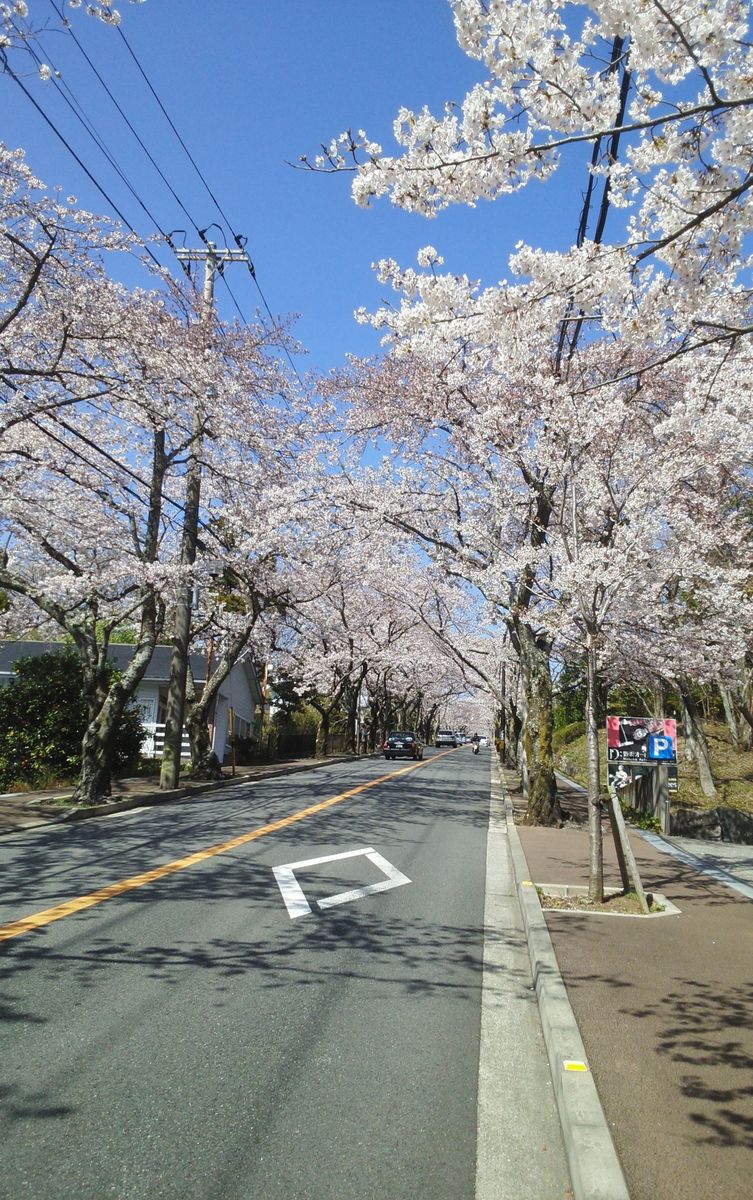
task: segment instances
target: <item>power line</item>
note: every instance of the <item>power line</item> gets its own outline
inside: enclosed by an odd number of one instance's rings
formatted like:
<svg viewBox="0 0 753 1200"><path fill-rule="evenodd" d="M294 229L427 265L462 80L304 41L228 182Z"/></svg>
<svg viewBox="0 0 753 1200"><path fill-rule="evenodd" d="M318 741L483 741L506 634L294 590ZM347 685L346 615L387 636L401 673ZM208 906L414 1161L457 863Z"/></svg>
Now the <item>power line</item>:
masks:
<svg viewBox="0 0 753 1200"><path fill-rule="evenodd" d="M51 7L63 24L77 48L131 133L167 188L169 192L192 226L201 234L198 224L174 188L132 123L95 64L78 38L71 24L53 0L49 0ZM101 140L96 138L101 149L142 207L154 226L176 255L181 266L190 279L190 272L177 254L170 235L163 230L157 220L144 205ZM242 323L247 324L245 317L227 281L223 279ZM50 58L50 66L54 66Z"/></svg>
<svg viewBox="0 0 753 1200"><path fill-rule="evenodd" d="M64 15L57 7L54 0L48 0L51 6L66 28L68 34L71 38L139 145L161 178L171 195L194 228L199 228L179 196L175 191L169 181L145 144L100 72L77 37L71 24Z"/></svg>
<svg viewBox="0 0 753 1200"><path fill-rule="evenodd" d="M232 232L232 226L223 211L221 206L168 113L160 98L145 72L120 26L118 24L117 32L159 107L200 179L218 211Z"/></svg>
<svg viewBox="0 0 753 1200"><path fill-rule="evenodd" d="M189 280L192 276L178 253L170 235L163 230L158 220L144 202L112 154L82 105L56 67L51 57L46 55L48 62L54 73L52 79L61 97L95 143L126 186L153 226L173 252ZM201 230L148 149L88 54L76 36L70 24L56 6L53 0L49 0L53 10L66 27L75 44L101 85L163 181L176 202L200 235ZM43 61L29 43L28 39L23 39L24 47L39 67L43 66ZM247 324L245 317L228 283L224 280L234 305L243 324ZM119 214L134 234L138 236L126 218ZM22 33L14 23L17 33ZM71 98L64 94L64 89Z"/></svg>
<svg viewBox="0 0 753 1200"><path fill-rule="evenodd" d="M161 228L160 223L141 198L109 150L72 90L65 84L66 89L72 97L72 101L65 95L57 78L53 75L53 79L61 97L112 166L154 227L172 251L188 278L193 282L190 271L182 262L170 235ZM90 180L130 231L144 247L149 256L161 272L163 267L125 215L99 183L41 107L34 99L9 66L7 57L3 55L4 69L18 85ZM247 321L227 281L223 279L242 323L247 326ZM42 61L25 39L24 47L39 67ZM170 188L171 193L191 222L195 223L175 192ZM153 163L153 159L139 138L140 144ZM49 63L55 71L54 64L50 58ZM161 177L166 180L164 174L160 171Z"/></svg>
<svg viewBox="0 0 753 1200"><path fill-rule="evenodd" d="M92 139L126 186L151 223L170 246L172 240L162 229L157 219L147 206L116 160L94 124L88 116L83 106L56 67L54 61L47 55L47 63L53 71L52 82L64 102ZM45 64L28 40L24 40L24 47L39 68ZM20 32L14 22L16 32Z"/></svg>
<svg viewBox="0 0 753 1200"><path fill-rule="evenodd" d="M129 53L220 214L230 230L258 290L275 334L301 387L302 381L259 283L251 260L246 249L246 239L235 233L229 220L165 108L122 31L118 29ZM50 58L50 64L56 73L53 78L59 94L114 169L158 233L165 241L190 279L190 272L178 253L170 234L166 233L118 164L80 102L67 84L61 85L58 80L59 73ZM4 51L0 51L3 68L14 81L87 177L124 224L143 246L149 257L161 273L164 267L138 234L130 221L12 69ZM63 23L83 57L177 203L204 243L208 245L205 230L200 228L148 149L56 4L49 0L55 14ZM242 324L249 329L249 324L227 279L219 272ZM24 38L25 48L38 66L43 65L39 56ZM64 94L63 85L71 98Z"/></svg>
<svg viewBox="0 0 753 1200"><path fill-rule="evenodd" d="M112 198L89 170L64 136L57 128L20 79L10 67L4 50L0 50L0 58L4 71L16 84L24 94L51 130L64 146L90 181L127 228L141 243L147 254L161 273L164 268L148 246L143 241L136 232L131 223Z"/></svg>
<svg viewBox="0 0 753 1200"><path fill-rule="evenodd" d="M234 227L214 193L165 107L120 26L118 26L117 31L129 54L193 167L220 215L232 235L237 246L246 253L248 270L258 290L265 309L272 323L272 329L282 341L282 333L278 325L256 276L254 265L247 253L245 239L235 231ZM299 383L302 384L297 368L287 348L281 345ZM201 231L197 230L201 236Z"/></svg>

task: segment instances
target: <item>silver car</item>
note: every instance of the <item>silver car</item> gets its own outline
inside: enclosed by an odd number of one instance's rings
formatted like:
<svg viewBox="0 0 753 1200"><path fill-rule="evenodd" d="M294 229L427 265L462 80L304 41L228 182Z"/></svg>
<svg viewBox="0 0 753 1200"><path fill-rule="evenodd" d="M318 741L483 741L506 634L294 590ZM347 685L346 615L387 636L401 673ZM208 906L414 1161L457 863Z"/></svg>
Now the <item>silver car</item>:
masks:
<svg viewBox="0 0 753 1200"><path fill-rule="evenodd" d="M454 748L458 745L456 732L451 730L444 730L440 729L437 733L435 740L435 748L445 748L450 747Z"/></svg>

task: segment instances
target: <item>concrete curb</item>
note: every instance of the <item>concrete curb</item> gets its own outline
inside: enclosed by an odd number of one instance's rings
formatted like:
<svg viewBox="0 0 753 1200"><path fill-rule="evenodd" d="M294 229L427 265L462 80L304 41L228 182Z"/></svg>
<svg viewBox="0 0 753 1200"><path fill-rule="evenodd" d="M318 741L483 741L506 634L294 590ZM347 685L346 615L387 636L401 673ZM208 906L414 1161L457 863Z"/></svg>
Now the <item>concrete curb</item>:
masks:
<svg viewBox="0 0 753 1200"><path fill-rule="evenodd" d="M570 1005L538 897L513 818L512 807L495 760L496 783L503 795L513 873L519 896L532 973L563 1135L575 1200L629 1200L629 1193L590 1069L581 1036Z"/></svg>
<svg viewBox="0 0 753 1200"><path fill-rule="evenodd" d="M239 775L215 781L210 781L167 791L143 793L101 805L73 809L14 828L0 830L0 837L20 834L54 824L74 822L146 807L165 805L183 801L191 797L245 784L249 785L264 780L301 772L352 760L348 758L333 757L303 764L290 763L258 775ZM373 756L365 755L361 758Z"/></svg>

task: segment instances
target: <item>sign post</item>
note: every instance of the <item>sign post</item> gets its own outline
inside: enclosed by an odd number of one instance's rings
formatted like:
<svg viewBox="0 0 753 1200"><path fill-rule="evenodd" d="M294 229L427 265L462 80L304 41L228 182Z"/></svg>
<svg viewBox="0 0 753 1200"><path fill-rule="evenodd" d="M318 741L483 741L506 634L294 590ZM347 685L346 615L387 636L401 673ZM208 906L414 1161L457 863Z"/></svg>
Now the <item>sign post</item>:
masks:
<svg viewBox="0 0 753 1200"><path fill-rule="evenodd" d="M633 852L629 842L622 812L616 790L611 786L609 790L610 802L610 817L615 845L623 882L623 886L627 891L629 887L628 877L637 896L641 910L645 914L649 914L649 907Z"/></svg>
<svg viewBox="0 0 753 1200"><path fill-rule="evenodd" d="M649 911L635 859L631 849L618 796L618 790L638 783L639 778L649 776L652 808L660 820L662 832L670 833L669 793L672 782L677 786L676 749L677 735L675 720L662 718L607 716L608 789L610 798L610 820L624 887L628 888L628 874L643 912Z"/></svg>

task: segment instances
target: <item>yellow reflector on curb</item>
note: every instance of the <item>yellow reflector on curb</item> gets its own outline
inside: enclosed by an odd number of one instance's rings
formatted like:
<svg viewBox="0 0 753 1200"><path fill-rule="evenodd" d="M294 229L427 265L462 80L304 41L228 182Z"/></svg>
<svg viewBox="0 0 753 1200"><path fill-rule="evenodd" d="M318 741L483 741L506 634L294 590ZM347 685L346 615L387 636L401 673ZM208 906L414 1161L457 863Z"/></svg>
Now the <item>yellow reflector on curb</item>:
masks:
<svg viewBox="0 0 753 1200"><path fill-rule="evenodd" d="M567 1071L583 1072L587 1072L588 1070L587 1064L581 1061L569 1060L563 1060L563 1069Z"/></svg>
<svg viewBox="0 0 753 1200"><path fill-rule="evenodd" d="M534 886L532 881L528 880L525 880L521 881L521 886Z"/></svg>

